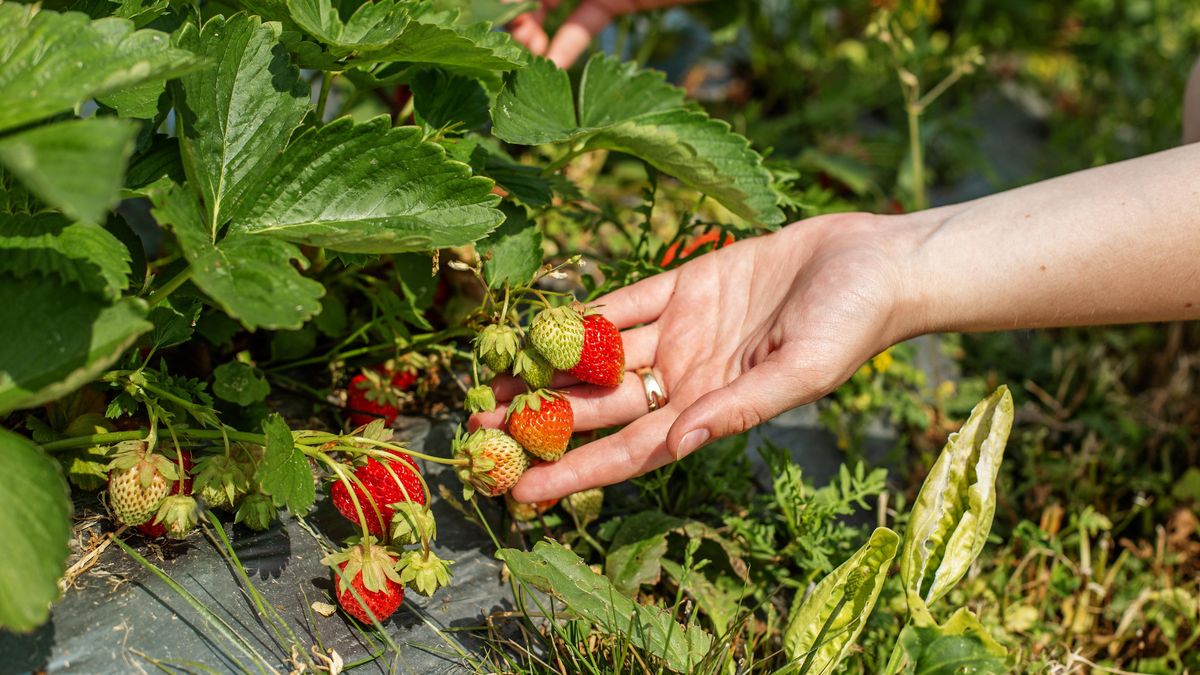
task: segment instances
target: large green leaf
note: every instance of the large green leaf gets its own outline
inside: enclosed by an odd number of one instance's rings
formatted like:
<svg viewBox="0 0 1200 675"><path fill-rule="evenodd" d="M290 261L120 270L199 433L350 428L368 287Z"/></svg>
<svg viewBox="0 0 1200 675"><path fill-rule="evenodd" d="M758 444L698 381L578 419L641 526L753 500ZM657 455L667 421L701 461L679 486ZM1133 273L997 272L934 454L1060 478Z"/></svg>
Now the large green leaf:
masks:
<svg viewBox="0 0 1200 675"><path fill-rule="evenodd" d="M271 173L283 149L309 109L310 92L280 41L281 27L274 23L264 24L256 17L239 14L230 18L214 17L200 29L186 25L178 35L178 43L213 61L214 67L186 76L171 86L178 112L180 147L187 176L204 201L208 228L212 234L238 210L242 197L256 175Z"/></svg>
<svg viewBox="0 0 1200 675"><path fill-rule="evenodd" d="M608 149L629 153L714 199L740 217L759 224L774 225L784 222L768 173L744 137L733 133L725 122L712 119L684 100L683 91L666 83L663 76L600 54L589 60L579 86L577 107L572 101L568 77L550 62L540 58L528 67L509 76L492 109L495 136L506 141L527 145L570 141L577 150Z"/></svg>
<svg viewBox="0 0 1200 675"><path fill-rule="evenodd" d="M784 634L785 649L796 670L813 674L832 672L858 638L874 607L899 545L899 535L887 528L877 528L866 543L844 563L822 578L806 598L798 596Z"/></svg>
<svg viewBox="0 0 1200 675"><path fill-rule="evenodd" d="M338 10L329 0L287 0L287 7L292 20L308 34L324 43L332 54L342 57L359 52L384 49L399 36L409 20L407 7L391 0L380 0L362 3L348 20L343 22Z"/></svg>
<svg viewBox="0 0 1200 675"><path fill-rule="evenodd" d="M944 624L938 625L923 609L902 629L885 672L907 675L956 675L960 673L971 673L981 675L999 675L1010 672L1005 662L1006 649L996 642L968 608L960 608Z"/></svg>
<svg viewBox="0 0 1200 675"><path fill-rule="evenodd" d="M479 80L449 73L439 68L424 69L416 75L410 85L414 99L414 108L419 119L434 128L439 129L454 125L456 131L465 131L482 127L489 121L488 110L490 100Z"/></svg>
<svg viewBox="0 0 1200 675"><path fill-rule="evenodd" d="M115 301L127 287L130 270L130 256L128 248L114 235L100 227L71 222L58 213L44 212L37 215L0 215L0 272L19 277L47 275L57 277L58 281Z"/></svg>
<svg viewBox="0 0 1200 675"><path fill-rule="evenodd" d="M172 47L166 34L150 30L135 31L133 23L125 19L109 18L93 21L81 13L60 13L39 9L37 5L2 3L0 7L0 100L7 103L0 107L0 130L16 127L68 110L84 100L145 82L173 77L196 67L199 62L190 52Z"/></svg>
<svg viewBox="0 0 1200 675"><path fill-rule="evenodd" d="M325 291L320 283L302 276L292 264L292 260L307 263L297 247L278 239L235 233L214 244L194 198L182 188L159 191L154 196L155 207L152 212L160 223L171 225L191 266L193 282L231 316L240 320L247 328L292 329L298 328L321 309L319 299Z"/></svg>
<svg viewBox="0 0 1200 675"><path fill-rule="evenodd" d="M305 515L315 502L315 489L312 472L307 458L295 445L292 432L278 413L272 413L262 424L267 441L262 462L259 467L256 477L264 493L270 495L277 506L285 507L297 516Z"/></svg>
<svg viewBox="0 0 1200 675"><path fill-rule="evenodd" d="M139 298L125 298L111 305L104 298L72 286L58 284L50 277L29 276L21 278L0 274L0 325L9 327L6 338L0 341L0 416L16 408L31 407L58 398L90 381L111 364L143 333L152 329L152 324L145 320L146 306Z"/></svg>
<svg viewBox="0 0 1200 675"><path fill-rule="evenodd" d="M492 180L471 176L469 166L448 159L440 145L424 141L421 129L410 127L390 129L390 120L384 115L359 125L344 117L318 129L309 129L292 143L269 172L247 193L246 208L235 215L231 230L235 233L264 235L345 252L378 253L425 250L471 243L496 227L504 216L494 207L499 198L491 194Z"/></svg>
<svg viewBox="0 0 1200 675"><path fill-rule="evenodd" d="M527 52L506 33L491 30L491 23L481 22L464 26L457 23L458 12L441 11L424 13L408 23L398 37L384 48L361 55L351 63L390 62L405 62L438 65L467 73L511 70L527 64Z"/></svg>
<svg viewBox="0 0 1200 675"><path fill-rule="evenodd" d="M0 559L0 628L24 632L34 629L49 617L50 605L59 595L57 580L63 573L69 550L71 505L66 485L57 463L24 438L0 428L0 541L4 542Z"/></svg>
<svg viewBox="0 0 1200 675"><path fill-rule="evenodd" d="M667 550L667 535L681 526L684 521L657 511L648 511L631 516L623 520L610 546L605 562L605 574L622 594L633 597L643 584L657 583L661 576L662 558Z"/></svg>
<svg viewBox="0 0 1200 675"><path fill-rule="evenodd" d="M930 606L948 592L965 574L986 543L996 507L995 485L1014 416L1013 401L1007 387L1001 386L973 409L968 419L957 432L950 435L942 452L927 476L913 505L905 537L900 569L911 604L921 602Z"/></svg>
<svg viewBox="0 0 1200 675"><path fill-rule="evenodd" d="M622 635L635 646L663 660L667 667L676 672L690 672L691 668L705 657L712 644L712 636L698 627L680 625L665 611L657 607L640 604L621 594L606 577L591 570L575 553L554 542L544 541L537 543L531 552L503 548L495 555L505 562L515 578L565 602L571 611L608 633Z"/></svg>
<svg viewBox="0 0 1200 675"><path fill-rule="evenodd" d="M477 248L484 257L483 273L488 285L494 288L503 288L506 283L515 286L528 284L534 275L541 267L544 256L540 229L527 216L523 208L506 202L501 207L506 216L504 223L485 239L477 243Z"/></svg>
<svg viewBox="0 0 1200 675"><path fill-rule="evenodd" d="M48 205L60 209L72 218L92 223L102 222L105 213L118 202L127 160L134 148L134 138L139 130L135 121L110 118L91 118L66 121L34 128L0 138L0 163L21 180L27 188Z"/></svg>

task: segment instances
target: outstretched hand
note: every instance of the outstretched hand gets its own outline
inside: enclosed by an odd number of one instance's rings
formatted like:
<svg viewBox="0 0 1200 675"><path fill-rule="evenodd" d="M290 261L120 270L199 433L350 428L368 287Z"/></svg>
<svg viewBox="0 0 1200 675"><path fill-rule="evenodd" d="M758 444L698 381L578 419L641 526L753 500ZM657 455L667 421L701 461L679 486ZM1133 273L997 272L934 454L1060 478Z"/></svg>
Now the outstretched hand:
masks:
<svg viewBox="0 0 1200 675"><path fill-rule="evenodd" d="M593 38L617 17L636 12L695 1L691 0L582 0L552 38L546 32L543 24L547 10L557 7L562 0L544 0L537 10L516 17L509 25L510 34L535 54L545 56L561 68L568 68L586 50Z"/></svg>
<svg viewBox="0 0 1200 675"><path fill-rule="evenodd" d="M553 386L567 394L573 406L576 432L624 425L620 431L568 452L560 461L531 468L511 492L518 501L535 502L629 479L683 457L711 440L740 433L789 409L819 398L847 379L862 363L906 334L895 325L898 291L903 281L896 252L900 238L880 234L880 217L861 214L842 214L803 221L770 235L747 239L610 294L590 304L622 330L628 371L621 386L611 389L581 384L560 373ZM501 404L496 411L472 416L471 428L503 426L505 403L525 389L518 379L503 376L493 383ZM665 407L649 413L642 381L632 370L651 366L670 399Z"/></svg>

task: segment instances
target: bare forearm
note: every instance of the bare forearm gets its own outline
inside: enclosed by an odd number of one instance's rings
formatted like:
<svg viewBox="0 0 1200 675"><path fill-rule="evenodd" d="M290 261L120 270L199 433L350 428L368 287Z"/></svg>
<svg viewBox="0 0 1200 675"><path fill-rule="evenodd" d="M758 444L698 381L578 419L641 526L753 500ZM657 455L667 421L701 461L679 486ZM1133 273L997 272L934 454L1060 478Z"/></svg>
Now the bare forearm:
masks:
<svg viewBox="0 0 1200 675"><path fill-rule="evenodd" d="M910 281L898 310L909 319L904 332L967 331L1191 319L1200 318L1200 145L1193 145L1053 179L955 206L914 214L906 222L914 236L906 277Z"/></svg>

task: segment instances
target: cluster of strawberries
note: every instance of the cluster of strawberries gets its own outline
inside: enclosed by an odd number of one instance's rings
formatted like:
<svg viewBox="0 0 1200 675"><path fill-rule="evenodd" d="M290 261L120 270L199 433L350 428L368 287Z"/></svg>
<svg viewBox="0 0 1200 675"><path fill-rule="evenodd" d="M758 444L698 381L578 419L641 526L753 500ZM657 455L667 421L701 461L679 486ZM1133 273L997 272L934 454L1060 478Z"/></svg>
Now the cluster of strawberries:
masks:
<svg viewBox="0 0 1200 675"><path fill-rule="evenodd" d="M574 426L574 414L569 400L560 393L549 389L555 371L564 371L580 381L613 388L621 383L625 370L623 345L619 331L610 320L574 302L571 306L547 307L534 316L523 341L518 328L504 323L494 323L483 329L476 339L476 355L495 374L511 373L521 378L529 388L528 392L517 396L509 403L506 414L506 430L483 428L465 436L460 433L454 444L455 457L461 461L457 470L464 484L465 497L477 491L487 496L505 495L532 463L558 461L567 450ZM472 412L493 410L496 404L493 389L481 384L468 393L468 409ZM526 507L514 507L514 515L532 517L553 505L552 501Z"/></svg>
<svg viewBox="0 0 1200 675"><path fill-rule="evenodd" d="M270 497L251 489L250 478L253 474L253 460L249 450L238 445L203 455L194 463L192 453L185 449L178 450L174 458L157 452L152 441L126 441L116 445L108 470L108 506L118 521L137 528L146 537L184 538L197 526L199 514L198 496L209 508L224 509L237 513L234 521L264 531L276 517L278 511Z"/></svg>
<svg viewBox="0 0 1200 675"><path fill-rule="evenodd" d="M326 557L322 562L334 569L337 602L348 614L365 623L384 620L401 606L406 585L426 596L449 582L449 563L438 558L429 546L436 533L436 521L427 503L428 497L417 463L404 452L385 452L375 456L368 456L347 475L339 475L331 490L331 500L340 515L364 528L364 536L354 539L346 549ZM368 437L378 436L383 429L382 419L355 433ZM417 544L417 549L403 549Z"/></svg>

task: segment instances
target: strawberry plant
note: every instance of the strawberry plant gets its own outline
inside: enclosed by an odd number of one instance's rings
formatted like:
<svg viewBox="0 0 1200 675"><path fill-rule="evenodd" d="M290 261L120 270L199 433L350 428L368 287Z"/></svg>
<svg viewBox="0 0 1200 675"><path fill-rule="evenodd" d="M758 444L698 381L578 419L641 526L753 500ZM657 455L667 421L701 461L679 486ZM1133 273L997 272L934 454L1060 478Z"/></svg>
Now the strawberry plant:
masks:
<svg viewBox="0 0 1200 675"><path fill-rule="evenodd" d="M611 387L623 374L616 331L598 314L535 295L534 283L563 268L543 265L542 222L587 199L562 169L584 153L612 151L644 161L653 192L660 173L714 205L731 228L768 227L784 222L771 176L747 141L708 116L659 74L603 55L592 57L576 86L565 71L529 54L486 21L513 16L502 4L425 0L380 0L342 7L323 0L253 3L241 11L207 4L65 2L44 5L0 4L0 124L0 318L7 329L0 350L0 532L9 544L0 568L0 627L26 631L46 620L67 557L72 493L108 492L102 498L116 522L155 535L188 536L206 511L226 511L238 523L263 529L283 511L302 517L315 503L314 475L332 479L334 503L361 528L361 538L328 562L340 580L338 600L365 600L376 620L389 613L392 583L429 594L448 581L447 565L433 556L429 494L407 448L392 441L383 424L435 395L444 374L514 372L538 392L550 386L554 368ZM524 448L502 431L476 431L427 461L451 464L481 493L502 494L529 462ZM562 453L565 412L553 393L533 394L509 424L542 457ZM308 402L314 414L286 418L271 408L285 394ZM479 378L468 389L470 410L494 408L494 395ZM510 154L518 146L537 146L538 165ZM439 268L461 258L457 279Z"/></svg>

